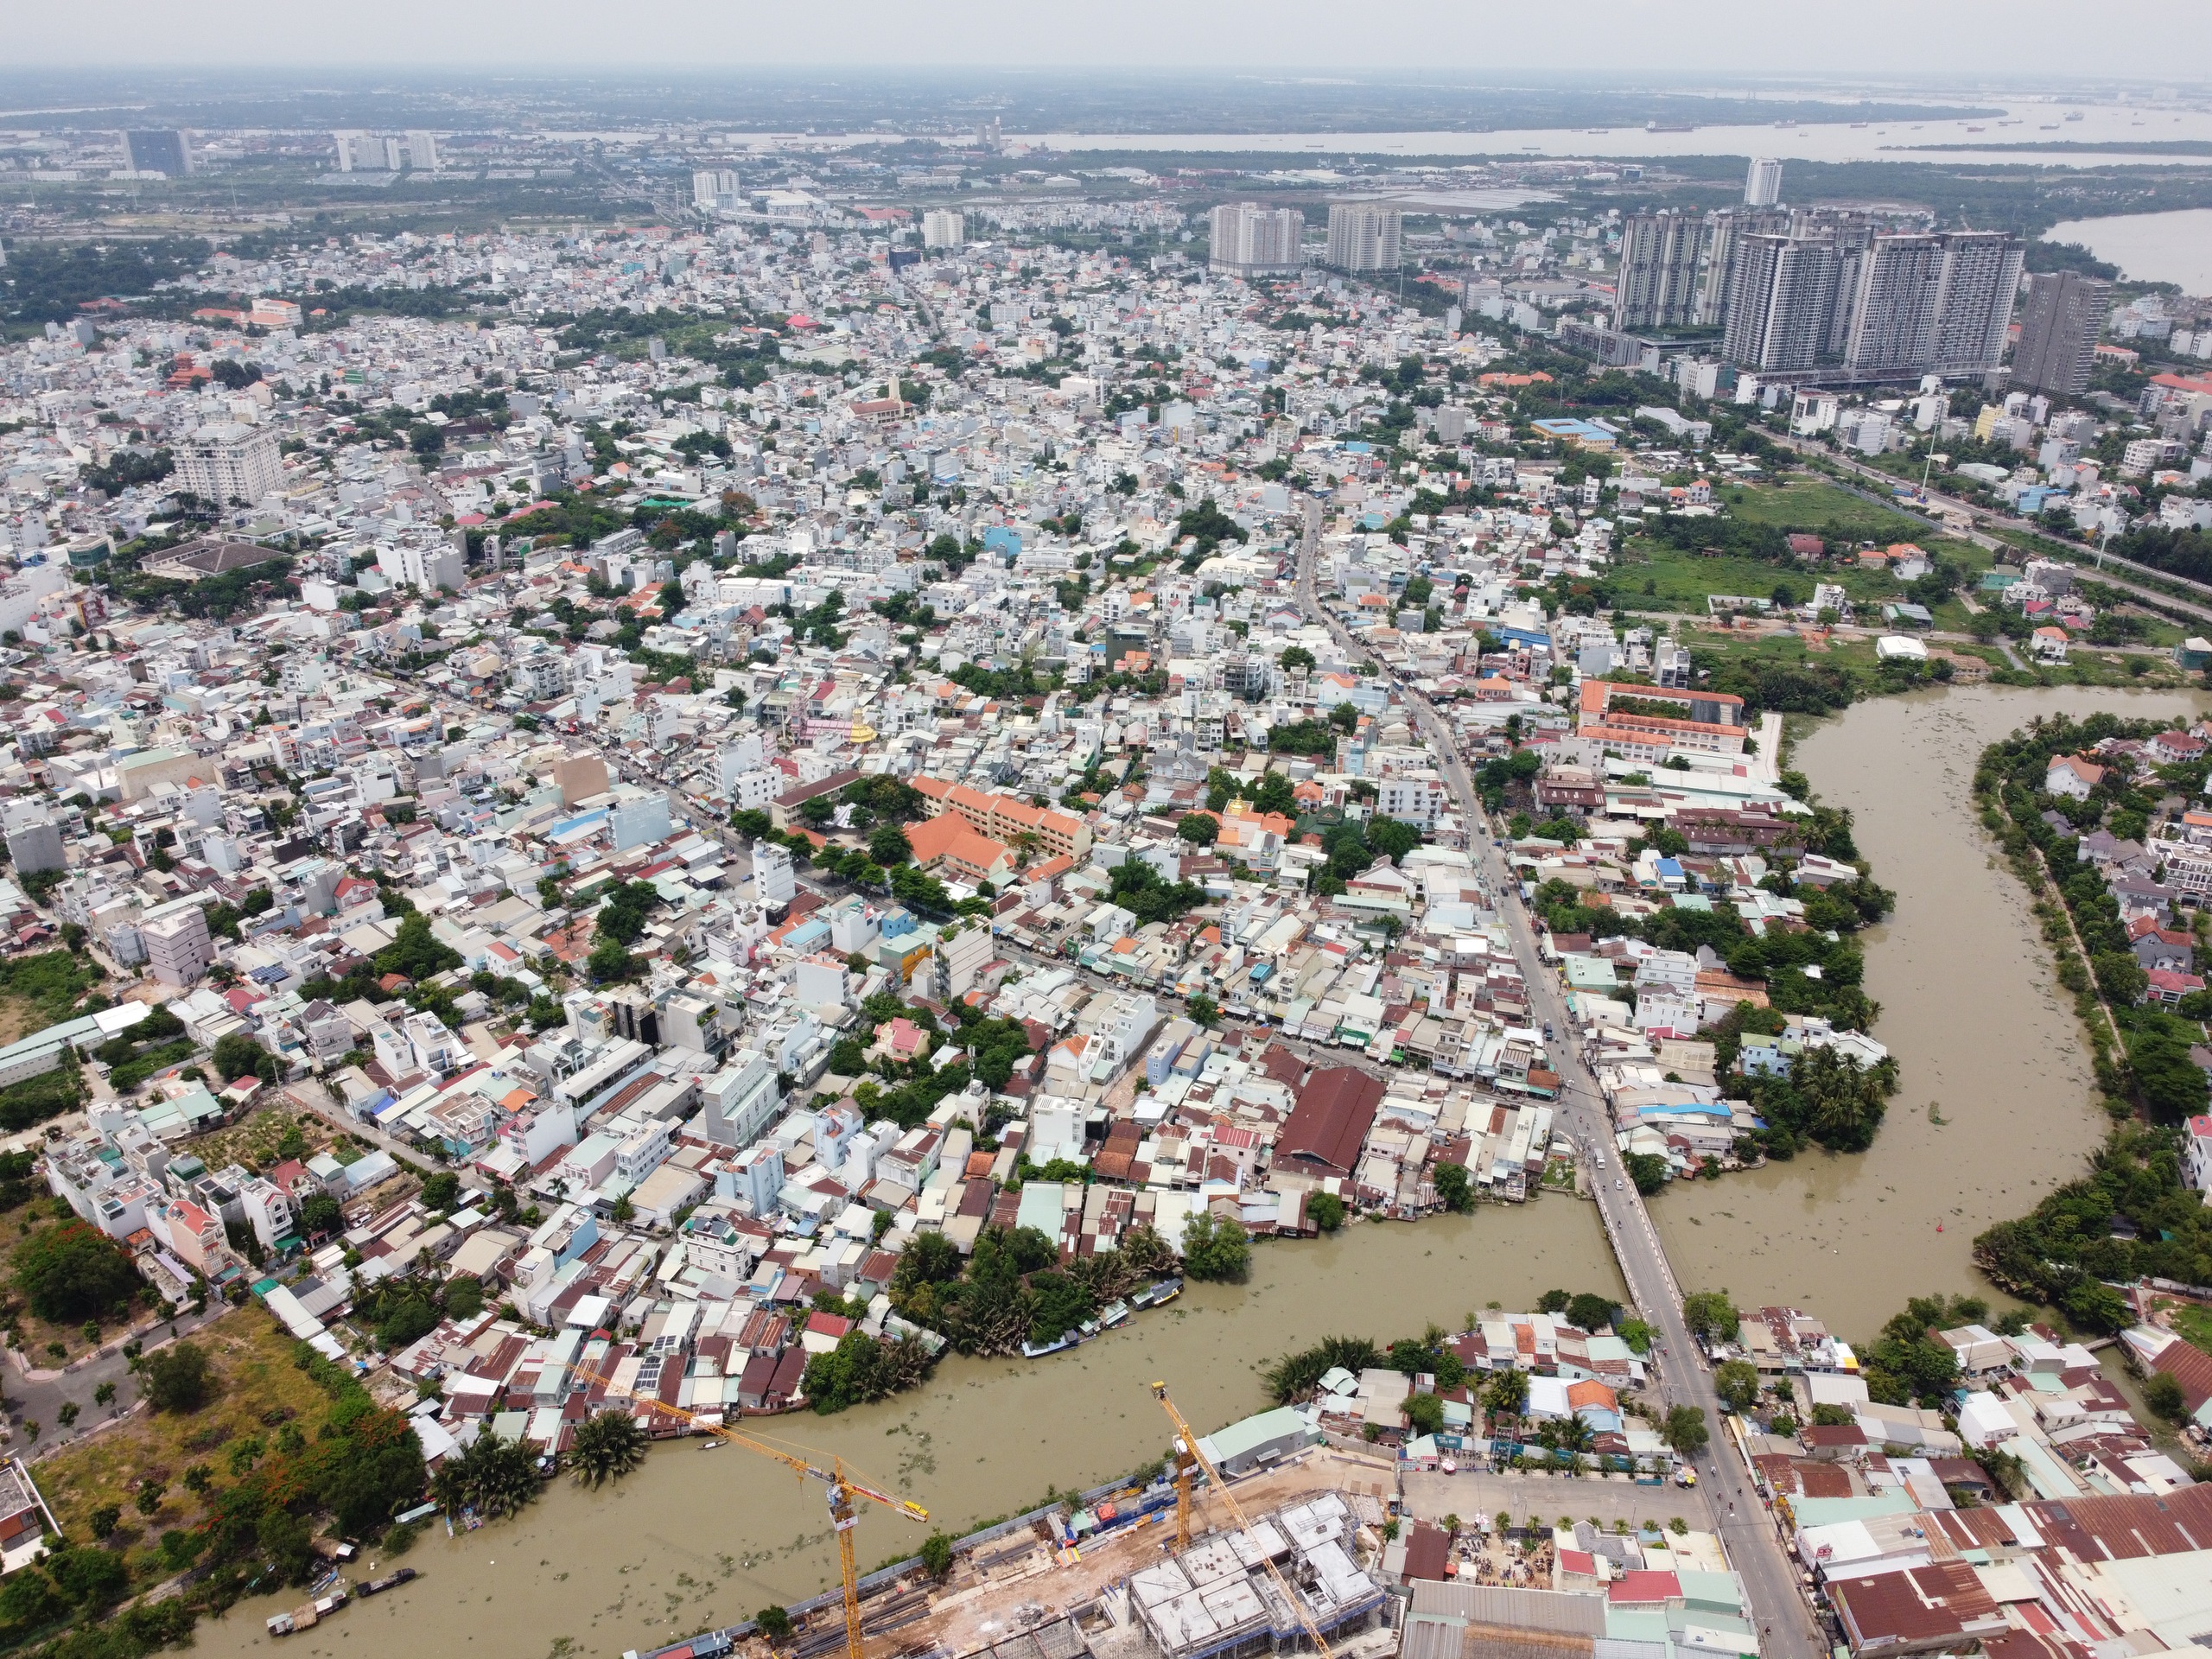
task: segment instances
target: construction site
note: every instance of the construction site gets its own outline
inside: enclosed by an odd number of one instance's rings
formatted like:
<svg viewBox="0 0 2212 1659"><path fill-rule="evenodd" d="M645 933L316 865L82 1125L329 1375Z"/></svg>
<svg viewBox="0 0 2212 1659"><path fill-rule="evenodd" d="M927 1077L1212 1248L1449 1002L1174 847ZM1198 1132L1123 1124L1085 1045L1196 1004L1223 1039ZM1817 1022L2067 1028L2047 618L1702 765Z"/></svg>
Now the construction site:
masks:
<svg viewBox="0 0 2212 1659"><path fill-rule="evenodd" d="M1172 1474L1146 1484L1126 1484L1084 1494L1072 1511L1058 1504L1014 1517L957 1541L942 1578L917 1559L872 1573L788 1610L792 1627L772 1643L754 1624L713 1631L625 1659L703 1659L747 1649L763 1659L1225 1659L1302 1647L1336 1659L1381 1659L1397 1647L1386 1589L1376 1576L1396 1484L1390 1457L1315 1446L1230 1484L1219 1478L1177 1416Z"/></svg>

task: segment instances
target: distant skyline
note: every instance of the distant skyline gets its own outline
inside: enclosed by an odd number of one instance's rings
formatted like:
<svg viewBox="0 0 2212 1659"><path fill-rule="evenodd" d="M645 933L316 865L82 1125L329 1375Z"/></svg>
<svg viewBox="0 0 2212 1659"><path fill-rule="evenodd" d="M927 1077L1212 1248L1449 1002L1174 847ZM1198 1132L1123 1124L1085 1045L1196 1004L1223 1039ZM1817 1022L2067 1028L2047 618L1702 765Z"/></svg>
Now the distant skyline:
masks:
<svg viewBox="0 0 2212 1659"><path fill-rule="evenodd" d="M233 0L219 10L161 0L82 0L68 7L14 6L4 29L8 60L16 68L373 67L385 73L704 71L718 67L804 67L830 77L864 69L1040 67L1226 70L1324 64L1356 71L1430 67L1441 73L1543 71L1611 74L1929 77L2155 77L2164 65L2205 92L2212 52L2212 8L2197 0L1861 0L1854 6L1816 9L1778 0L1587 0L1561 8L1493 0L1372 0L1355 7L1308 0L1064 0L1053 6L982 0L918 8L906 0L825 0L799 7L710 0L627 0L620 6L559 0L385 0L370 10L302 6L292 0Z"/></svg>

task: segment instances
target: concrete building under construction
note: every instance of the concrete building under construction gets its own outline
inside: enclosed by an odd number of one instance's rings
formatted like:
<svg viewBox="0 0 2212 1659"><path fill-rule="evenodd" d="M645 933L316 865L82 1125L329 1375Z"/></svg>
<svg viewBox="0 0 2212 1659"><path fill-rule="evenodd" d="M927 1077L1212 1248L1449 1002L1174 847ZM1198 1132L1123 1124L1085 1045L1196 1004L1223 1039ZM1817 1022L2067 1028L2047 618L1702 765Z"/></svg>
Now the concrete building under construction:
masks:
<svg viewBox="0 0 2212 1659"><path fill-rule="evenodd" d="M1332 1491L1259 1517L1249 1530L1217 1533L1128 1578L1131 1611L1162 1659L1210 1659L1283 1651L1309 1643L1308 1624L1326 1638L1362 1630L1375 1621L1386 1600L1382 1587L1356 1563L1354 1537L1357 1522L1343 1498Z"/></svg>

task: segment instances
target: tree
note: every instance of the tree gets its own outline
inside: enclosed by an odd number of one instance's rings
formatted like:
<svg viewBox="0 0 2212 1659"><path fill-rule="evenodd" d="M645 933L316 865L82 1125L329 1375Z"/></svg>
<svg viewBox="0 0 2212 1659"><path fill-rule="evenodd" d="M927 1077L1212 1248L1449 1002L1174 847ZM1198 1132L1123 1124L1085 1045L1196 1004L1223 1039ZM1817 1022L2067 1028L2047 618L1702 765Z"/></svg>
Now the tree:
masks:
<svg viewBox="0 0 2212 1659"><path fill-rule="evenodd" d="M1760 1385L1758 1370L1750 1361L1736 1359L1726 1362L1717 1369L1714 1376L1716 1391L1722 1403L1738 1414L1747 1411L1757 1400Z"/></svg>
<svg viewBox="0 0 2212 1659"><path fill-rule="evenodd" d="M1432 1180L1439 1199L1449 1211L1463 1213L1473 1210L1475 1200L1471 1180L1465 1166L1446 1161L1434 1166Z"/></svg>
<svg viewBox="0 0 2212 1659"><path fill-rule="evenodd" d="M167 1483L149 1477L141 1481L135 1494L135 1504L142 1515L150 1516L159 1510L167 1490Z"/></svg>
<svg viewBox="0 0 2212 1659"><path fill-rule="evenodd" d="M327 1237L342 1230L344 1225L343 1210L337 1199L327 1193L318 1192L311 1195L302 1202L300 1212L300 1226L309 1237Z"/></svg>
<svg viewBox="0 0 2212 1659"><path fill-rule="evenodd" d="M258 1075L264 1061L274 1059L257 1042L243 1032L232 1032L218 1039L213 1052L213 1063L219 1075L226 1083Z"/></svg>
<svg viewBox="0 0 2212 1659"><path fill-rule="evenodd" d="M1218 1220L1206 1211L1191 1214L1185 1221L1181 1252L1186 1274L1196 1280L1242 1281L1249 1271L1250 1243L1241 1224L1234 1220Z"/></svg>
<svg viewBox="0 0 2212 1659"><path fill-rule="evenodd" d="M1218 1020L1220 1010L1217 1002L1210 996L1199 992L1186 1000L1185 1011L1189 1018L1198 1025L1210 1027Z"/></svg>
<svg viewBox="0 0 2212 1659"><path fill-rule="evenodd" d="M420 1195L425 1209L448 1212L457 1206L461 1193L461 1182L458 1174L452 1171L438 1171L427 1177Z"/></svg>
<svg viewBox="0 0 2212 1659"><path fill-rule="evenodd" d="M1668 1445L1686 1459L1704 1449L1709 1442L1710 1433L1702 1408L1675 1404L1669 1408L1662 1429L1662 1437Z"/></svg>
<svg viewBox="0 0 2212 1659"><path fill-rule="evenodd" d="M2177 1378L2169 1372L2155 1372L2145 1383L2143 1392L2145 1406L2157 1415L2170 1421L2179 1421L2184 1414L2185 1402L2183 1392Z"/></svg>
<svg viewBox="0 0 2212 1659"><path fill-rule="evenodd" d="M1309 1194L1306 1205L1306 1217L1319 1230L1326 1233L1337 1231L1344 1222L1346 1211L1343 1201L1333 1194L1317 1192Z"/></svg>
<svg viewBox="0 0 2212 1659"><path fill-rule="evenodd" d="M1572 1298L1567 1309L1567 1317L1569 1323L1583 1330L1594 1332L1611 1325L1618 1306L1609 1298L1589 1293L1582 1293Z"/></svg>
<svg viewBox="0 0 2212 1659"><path fill-rule="evenodd" d="M517 1511L536 1497L539 1486L531 1443L508 1440L495 1433L483 1433L458 1453L448 1454L431 1482L430 1496L449 1516L457 1518L470 1507L489 1518L501 1518Z"/></svg>
<svg viewBox="0 0 2212 1659"><path fill-rule="evenodd" d="M98 1507L91 1511L87 1518L89 1529L96 1541L104 1541L111 1536L120 1524L121 1510L119 1506L110 1504Z"/></svg>
<svg viewBox="0 0 2212 1659"><path fill-rule="evenodd" d="M639 970L639 963L625 948L621 941L611 936L604 936L598 938L587 961L588 968L594 981L602 984L621 982L635 977Z"/></svg>
<svg viewBox="0 0 2212 1659"><path fill-rule="evenodd" d="M953 1560L952 1546L955 1541L949 1534L935 1532L924 1541L919 1552L919 1557L927 1571L935 1578L943 1580L950 1574Z"/></svg>
<svg viewBox="0 0 2212 1659"><path fill-rule="evenodd" d="M876 864L887 868L910 863L913 855L912 846L904 830L897 823L884 823L877 826L870 834L868 842L868 857Z"/></svg>
<svg viewBox="0 0 2212 1659"><path fill-rule="evenodd" d="M761 1609L754 1615L754 1621L763 1633L773 1643L788 1638L792 1627L790 1617L785 1607L771 1605Z"/></svg>
<svg viewBox="0 0 2212 1659"><path fill-rule="evenodd" d="M1638 1193L1647 1197L1656 1194L1666 1185L1669 1179L1669 1169L1666 1160L1660 1154L1632 1152L1623 1154L1623 1163Z"/></svg>
<svg viewBox="0 0 2212 1659"><path fill-rule="evenodd" d="M1688 1294L1683 1299L1682 1318L1693 1336L1709 1344L1734 1341L1741 1319L1726 1291Z"/></svg>
<svg viewBox="0 0 2212 1659"><path fill-rule="evenodd" d="M147 1400L154 1411L185 1414L197 1410L208 1401L214 1389L206 1353L191 1341L181 1341L149 1357L143 1364Z"/></svg>
<svg viewBox="0 0 2212 1659"><path fill-rule="evenodd" d="M648 1440L643 1427L627 1413L608 1410L594 1414L576 1427L568 1454L572 1478L578 1484L597 1488L609 1479L619 1479L642 1465Z"/></svg>
<svg viewBox="0 0 2212 1659"><path fill-rule="evenodd" d="M1179 837L1197 846L1211 847L1218 840L1220 830L1219 821L1209 814L1202 812L1192 812L1185 815L1178 823L1176 832Z"/></svg>
<svg viewBox="0 0 2212 1659"><path fill-rule="evenodd" d="M73 1325L86 1319L110 1314L126 1306L137 1292L140 1281L129 1255L114 1242L81 1221L73 1219L33 1233L17 1247L14 1258L14 1281L35 1314L54 1324Z"/></svg>
<svg viewBox="0 0 2212 1659"><path fill-rule="evenodd" d="M1445 1416L1442 1401L1432 1392L1410 1395L1404 1402L1403 1410L1412 1433L1431 1436L1441 1431L1444 1425Z"/></svg>
<svg viewBox="0 0 2212 1659"><path fill-rule="evenodd" d="M1309 671L1317 665L1317 660L1313 652L1303 646L1293 645L1283 651L1278 661L1286 672L1302 668Z"/></svg>

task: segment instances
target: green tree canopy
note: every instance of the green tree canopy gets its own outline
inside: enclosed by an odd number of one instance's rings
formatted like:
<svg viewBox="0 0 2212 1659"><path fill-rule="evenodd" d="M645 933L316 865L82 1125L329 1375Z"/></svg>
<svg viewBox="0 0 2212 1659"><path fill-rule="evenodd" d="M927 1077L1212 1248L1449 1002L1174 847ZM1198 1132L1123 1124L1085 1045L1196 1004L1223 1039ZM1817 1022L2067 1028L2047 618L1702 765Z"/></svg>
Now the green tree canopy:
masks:
<svg viewBox="0 0 2212 1659"><path fill-rule="evenodd" d="M1201 1211L1190 1214L1185 1222L1181 1251L1186 1273L1195 1280L1242 1281L1249 1271L1250 1240L1237 1221L1216 1219L1210 1212Z"/></svg>
<svg viewBox="0 0 2212 1659"><path fill-rule="evenodd" d="M112 1240L81 1221L73 1219L34 1231L16 1247L13 1260L14 1281L35 1313L52 1323L73 1325L86 1320L109 1316L130 1302L141 1283L129 1255Z"/></svg>

